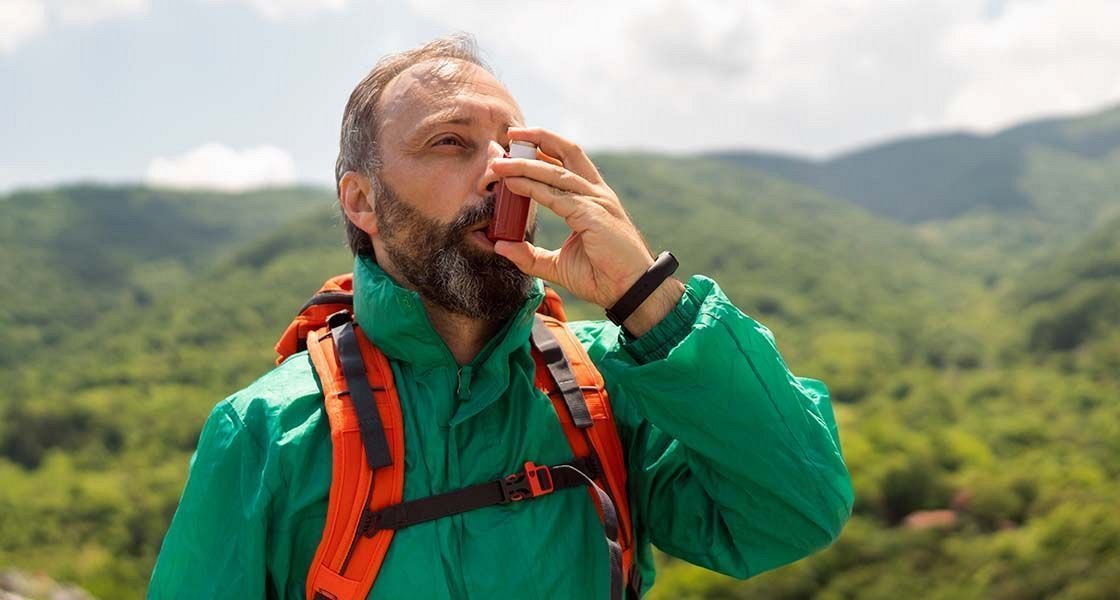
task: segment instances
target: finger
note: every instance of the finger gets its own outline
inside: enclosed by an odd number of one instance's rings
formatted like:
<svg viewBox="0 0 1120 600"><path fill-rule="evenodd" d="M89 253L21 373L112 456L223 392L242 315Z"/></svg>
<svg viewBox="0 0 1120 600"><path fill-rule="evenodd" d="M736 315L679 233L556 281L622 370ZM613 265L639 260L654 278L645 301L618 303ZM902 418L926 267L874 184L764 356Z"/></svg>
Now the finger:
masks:
<svg viewBox="0 0 1120 600"><path fill-rule="evenodd" d="M566 220L580 212L581 204L586 204L590 201L573 192L559 189L538 181L524 177L506 177L504 181L507 189L516 194L529 197L535 201Z"/></svg>
<svg viewBox="0 0 1120 600"><path fill-rule="evenodd" d="M537 277L553 283L557 282L556 273L557 258L560 251L540 248L526 241L518 242L499 240L494 244L494 251L514 264L519 270L528 275Z"/></svg>
<svg viewBox="0 0 1120 600"><path fill-rule="evenodd" d="M557 158L553 157L538 149L537 152L537 159L558 166L563 166L563 163Z"/></svg>
<svg viewBox="0 0 1120 600"><path fill-rule="evenodd" d="M565 220L574 231L585 231L599 218L604 214L630 223L629 217L618 203L597 195L597 190L592 189L592 194L583 194L560 188L526 177L511 176L503 178L508 189L514 193L532 198L536 202L544 206Z"/></svg>
<svg viewBox="0 0 1120 600"><path fill-rule="evenodd" d="M601 183L602 179L597 169L584 152L578 145L544 128L509 128L507 132L510 140L520 140L532 142L542 151L561 160L564 166L593 184Z"/></svg>
<svg viewBox="0 0 1120 600"><path fill-rule="evenodd" d="M527 196L564 219L565 223L575 232L584 232L593 228L600 222L611 217L611 213L591 198L556 188L534 180L520 177L512 177L504 180L508 189L517 194Z"/></svg>
<svg viewBox="0 0 1120 600"><path fill-rule="evenodd" d="M586 195L594 195L597 191L592 184L577 174L561 166L552 165L538 160L512 159L496 159L492 165L494 173L501 177L526 177L549 185L556 188Z"/></svg>

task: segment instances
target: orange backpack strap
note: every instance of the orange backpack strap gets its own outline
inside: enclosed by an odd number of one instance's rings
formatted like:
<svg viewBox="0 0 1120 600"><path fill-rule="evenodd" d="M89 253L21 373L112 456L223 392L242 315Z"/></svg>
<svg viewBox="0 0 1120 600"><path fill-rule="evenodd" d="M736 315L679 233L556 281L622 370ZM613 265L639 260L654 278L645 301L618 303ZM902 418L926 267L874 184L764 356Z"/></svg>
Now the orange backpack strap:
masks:
<svg viewBox="0 0 1120 600"><path fill-rule="evenodd" d="M367 525L374 511L400 503L403 497L404 475L404 430L400 402L387 358L371 344L355 325L348 310L331 315L326 326L308 334L306 345L322 385L326 412L330 423L332 447L332 478L325 529L308 574L306 591L309 598L316 600L365 600L378 573L394 533L391 529L374 531Z"/></svg>
<svg viewBox="0 0 1120 600"><path fill-rule="evenodd" d="M580 342L562 321L538 313L532 332L534 358L537 363L537 385L549 395L576 459L589 458L599 467L592 477L596 485L589 486L589 492L598 505L607 535L612 559L612 599L625 588L629 597L638 598L641 585L640 578L633 559L634 547L633 531L626 486L627 470L621 444L603 379ZM617 530L613 540L611 529Z"/></svg>
<svg viewBox="0 0 1120 600"><path fill-rule="evenodd" d="M310 333L324 326L328 317L340 310L350 310L352 305L353 289L353 273L346 273L332 278L325 282L318 292L307 301L290 324L274 347L278 355L276 362L277 366L293 354L307 349L306 339Z"/></svg>
<svg viewBox="0 0 1120 600"><path fill-rule="evenodd" d="M544 288L545 294L541 304L538 308L537 312L546 316L554 318L563 321L567 320L565 312L563 308L562 300L558 293L551 287L546 285Z"/></svg>

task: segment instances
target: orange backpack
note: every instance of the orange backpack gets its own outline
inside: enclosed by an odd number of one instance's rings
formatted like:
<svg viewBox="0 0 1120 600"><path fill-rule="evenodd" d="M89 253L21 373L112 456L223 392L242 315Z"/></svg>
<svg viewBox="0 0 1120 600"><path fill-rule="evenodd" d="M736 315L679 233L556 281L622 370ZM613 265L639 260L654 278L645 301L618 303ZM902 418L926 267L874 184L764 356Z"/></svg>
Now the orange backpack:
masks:
<svg viewBox="0 0 1120 600"><path fill-rule="evenodd" d="M375 580L396 529L492 505L536 499L558 489L586 485L603 523L611 559L611 599L638 598L641 582L633 557L633 533L626 491L626 466L603 380L580 343L564 323L565 317L560 297L548 287L532 330L532 350L537 369L535 383L551 399L575 458L567 464L544 466L526 460L522 471L440 495L404 502L404 429L400 401L387 358L363 334L352 314L353 286L352 273L330 278L299 312L276 345L277 363L306 348L321 381L332 440L332 478L325 528L307 578L307 595L310 600L365 600Z"/></svg>

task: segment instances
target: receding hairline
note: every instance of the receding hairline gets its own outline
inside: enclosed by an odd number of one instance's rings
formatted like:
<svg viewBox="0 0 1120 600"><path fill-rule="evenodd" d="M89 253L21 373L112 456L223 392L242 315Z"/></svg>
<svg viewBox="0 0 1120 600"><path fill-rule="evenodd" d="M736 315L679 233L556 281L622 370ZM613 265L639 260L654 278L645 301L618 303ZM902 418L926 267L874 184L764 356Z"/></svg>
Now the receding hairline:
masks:
<svg viewBox="0 0 1120 600"><path fill-rule="evenodd" d="M386 84L382 93L377 100L377 112L382 125L392 102L408 102L410 94L418 93L412 85L424 88L424 92L436 94L440 101L453 96L469 84L489 87L502 92L510 101L513 109L505 126L524 126L524 117L520 107L506 86L484 66L457 58L440 57L423 61L410 66L396 75ZM471 117L459 116L463 114L461 109L453 105L449 105L408 131L409 135L442 123L471 121ZM479 74L490 80L477 81ZM412 82L402 83L408 77L415 77ZM402 84L411 86L405 89L399 89Z"/></svg>
<svg viewBox="0 0 1120 600"><path fill-rule="evenodd" d="M434 57L411 65L393 76L384 86L376 101L376 109L379 114L385 110L387 100L391 100L400 93L399 87L406 76L421 75L416 80L422 85L431 89L436 89L448 95L455 93L463 88L475 74L483 74L493 82L485 82L505 92L514 103L520 113L520 108L505 85L485 66L456 57Z"/></svg>

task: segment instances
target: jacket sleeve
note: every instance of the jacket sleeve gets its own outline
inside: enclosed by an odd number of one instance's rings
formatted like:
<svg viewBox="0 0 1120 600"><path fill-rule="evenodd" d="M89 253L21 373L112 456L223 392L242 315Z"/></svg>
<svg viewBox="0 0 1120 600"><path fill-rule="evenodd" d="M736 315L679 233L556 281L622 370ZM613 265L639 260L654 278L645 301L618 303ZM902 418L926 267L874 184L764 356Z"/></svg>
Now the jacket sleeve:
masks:
<svg viewBox="0 0 1120 600"><path fill-rule="evenodd" d="M854 498L826 388L820 381L793 376L779 354L771 331L736 308L713 280L699 275L692 277L680 302L659 324L637 340L624 340L615 326L601 322L598 329L583 331L592 357L605 377L627 455L631 503L640 535L664 551L698 565L742 579L802 558L834 541L849 516Z"/></svg>
<svg viewBox="0 0 1120 600"><path fill-rule="evenodd" d="M267 529L267 510L271 494L268 489L264 453L249 433L228 399L217 405L204 425L196 452L192 458L187 482L178 507L162 545L150 583L147 598L154 600L213 598L265 598L266 582L265 552Z"/></svg>

